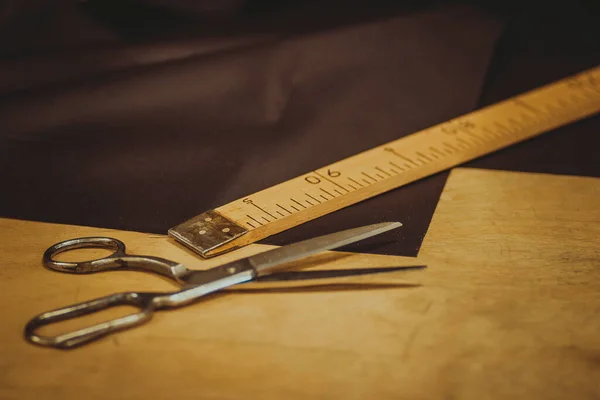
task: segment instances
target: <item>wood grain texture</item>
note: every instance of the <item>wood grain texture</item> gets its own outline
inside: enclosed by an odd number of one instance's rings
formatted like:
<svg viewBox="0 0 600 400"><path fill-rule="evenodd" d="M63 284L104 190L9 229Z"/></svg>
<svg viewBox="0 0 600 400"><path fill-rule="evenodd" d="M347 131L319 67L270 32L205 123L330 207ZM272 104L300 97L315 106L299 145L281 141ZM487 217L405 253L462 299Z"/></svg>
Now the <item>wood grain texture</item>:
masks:
<svg viewBox="0 0 600 400"><path fill-rule="evenodd" d="M183 261L191 267L203 268L261 248L254 245L217 259L201 260L163 236L0 219L0 251L4 258L0 270L0 296L3 306L1 326L0 395L2 399L45 398L49 399L82 398L298 399L310 398L381 399L414 398L595 398L600 396L600 325L600 179L461 169L452 171L418 258L430 268L410 276L424 285L386 290L267 293L228 293L189 307L157 314L150 323L76 350L66 352L32 346L22 339L22 328L29 318L40 311L122 290L171 290L173 285L154 276L127 271L84 276L67 275L44 270L39 263L43 250L57 241L81 235L109 234L125 241L132 253L148 253ZM415 260L382 256L353 255L346 257L329 256L333 267L348 267L348 263L378 265L412 264Z"/></svg>

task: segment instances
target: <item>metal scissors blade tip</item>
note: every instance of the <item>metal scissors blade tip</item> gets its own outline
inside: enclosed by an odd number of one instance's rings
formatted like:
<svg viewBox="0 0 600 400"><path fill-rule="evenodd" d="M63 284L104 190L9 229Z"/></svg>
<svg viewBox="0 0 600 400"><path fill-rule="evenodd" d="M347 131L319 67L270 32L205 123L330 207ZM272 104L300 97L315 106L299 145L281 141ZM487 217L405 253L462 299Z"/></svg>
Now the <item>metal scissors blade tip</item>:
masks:
<svg viewBox="0 0 600 400"><path fill-rule="evenodd" d="M259 274L269 272L273 267L306 257L310 255L337 248L395 229L403 225L399 222L385 222L341 231L326 235L305 240L252 256L247 259Z"/></svg>

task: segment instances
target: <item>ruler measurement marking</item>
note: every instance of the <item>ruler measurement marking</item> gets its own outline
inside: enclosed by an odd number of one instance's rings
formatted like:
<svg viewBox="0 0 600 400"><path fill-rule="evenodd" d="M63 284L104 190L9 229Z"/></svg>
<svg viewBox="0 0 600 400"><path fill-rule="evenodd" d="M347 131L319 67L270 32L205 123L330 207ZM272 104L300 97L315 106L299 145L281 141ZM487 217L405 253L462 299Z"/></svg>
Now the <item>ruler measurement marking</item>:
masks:
<svg viewBox="0 0 600 400"><path fill-rule="evenodd" d="M483 137L477 134L471 130L465 128L464 131L467 135L469 135L472 139L477 140L483 144L485 143L486 139Z"/></svg>
<svg viewBox="0 0 600 400"><path fill-rule="evenodd" d="M428 161L426 162L430 162L433 161L431 158L420 152L416 152L417 155L422 158L426 160Z"/></svg>
<svg viewBox="0 0 600 400"><path fill-rule="evenodd" d="M495 122L496 127L498 128L498 132L504 136L507 135L511 135L512 133L507 127L498 122Z"/></svg>
<svg viewBox="0 0 600 400"><path fill-rule="evenodd" d="M314 204L308 200L305 200L307 204L308 203L310 206L314 206Z"/></svg>
<svg viewBox="0 0 600 400"><path fill-rule="evenodd" d="M463 145L465 149L469 149L471 147L471 143L470 143L465 140L461 138L457 138L457 140L458 144L462 144Z"/></svg>
<svg viewBox="0 0 600 400"><path fill-rule="evenodd" d="M291 200L305 209L307 208L306 206L296 200L292 198L290 198Z"/></svg>
<svg viewBox="0 0 600 400"><path fill-rule="evenodd" d="M377 166L376 165L375 169L385 174L389 177L389 176L393 176L391 174L381 168Z"/></svg>
<svg viewBox="0 0 600 400"><path fill-rule="evenodd" d="M350 186L353 190L357 190L356 187L352 186L354 185L349 184L349 188Z"/></svg>
<svg viewBox="0 0 600 400"><path fill-rule="evenodd" d="M314 200L318 203L319 203L320 205L321 201L311 195L307 193L304 193L306 196ZM314 205L310 203L310 202L308 203L312 205Z"/></svg>
<svg viewBox="0 0 600 400"><path fill-rule="evenodd" d="M535 114L529 114L524 111L523 111L519 113L519 115L523 121L529 122L533 121L533 123L535 123L539 122L539 117L543 117L543 115Z"/></svg>
<svg viewBox="0 0 600 400"><path fill-rule="evenodd" d="M330 200L328 198L321 194L320 197L322 197L325 201Z"/></svg>
<svg viewBox="0 0 600 400"><path fill-rule="evenodd" d="M492 128L497 135L501 138L504 139L506 139L506 130L503 130L496 126L495 126Z"/></svg>
<svg viewBox="0 0 600 400"><path fill-rule="evenodd" d="M251 222L247 222L245 223L251 227L251 228L255 229L256 228Z"/></svg>
<svg viewBox="0 0 600 400"><path fill-rule="evenodd" d="M314 173L320 176L326 180L332 183L342 189L349 193L350 192L348 189L334 181L316 171L314 171Z"/></svg>
<svg viewBox="0 0 600 400"><path fill-rule="evenodd" d="M345 193L340 192L338 189L334 189L334 191L340 195L343 195Z"/></svg>
<svg viewBox="0 0 600 400"><path fill-rule="evenodd" d="M510 131L509 133L506 128L503 128L496 125L498 124L494 124L493 131L503 139L506 139L507 134L510 135Z"/></svg>
<svg viewBox="0 0 600 400"><path fill-rule="evenodd" d="M451 150L452 152L449 154L453 154L455 152L460 152L460 149L457 148L447 142L443 142L442 144L447 148Z"/></svg>
<svg viewBox="0 0 600 400"><path fill-rule="evenodd" d="M515 118L509 117L508 120L511 126L515 128L515 132L517 130L522 130L524 129L523 125L514 119Z"/></svg>
<svg viewBox="0 0 600 400"><path fill-rule="evenodd" d="M400 158L409 163L413 164L418 167L420 165L416 163L416 162L409 158L399 153L393 149L391 148L387 148L387 150L396 156Z"/></svg>
<svg viewBox="0 0 600 400"><path fill-rule="evenodd" d="M442 157L446 155L438 149L432 146L430 146L429 149L433 152L438 154Z"/></svg>
<svg viewBox="0 0 600 400"><path fill-rule="evenodd" d="M264 216L262 216L262 217L267 223L272 222Z"/></svg>
<svg viewBox="0 0 600 400"><path fill-rule="evenodd" d="M248 204L250 204L257 208L268 215L275 219L278 219L274 215L257 205L253 202L252 202Z"/></svg>
<svg viewBox="0 0 600 400"><path fill-rule="evenodd" d="M396 175L400 174L399 173L399 172L392 168L389 170Z"/></svg>
<svg viewBox="0 0 600 400"><path fill-rule="evenodd" d="M534 119L536 118L532 116L521 112L519 115L522 121L530 126L531 125L541 122L542 121L538 119Z"/></svg>
<svg viewBox="0 0 600 400"><path fill-rule="evenodd" d="M389 164L398 169L402 172L404 171L404 168L403 168L391 161L390 160Z"/></svg>
<svg viewBox="0 0 600 400"><path fill-rule="evenodd" d="M363 185L359 182L350 177L348 179L354 183L360 186L360 187L364 187L364 185Z"/></svg>
<svg viewBox="0 0 600 400"><path fill-rule="evenodd" d="M371 182L370 182L365 179L363 179L363 183L364 181L367 185L371 185Z"/></svg>
<svg viewBox="0 0 600 400"><path fill-rule="evenodd" d="M401 155L399 155L401 158L417 167L420 165L416 163L416 162L409 158Z"/></svg>
<svg viewBox="0 0 600 400"><path fill-rule="evenodd" d="M478 137L477 136L469 135L469 139L468 142L472 142L473 144L477 146L485 144L485 141Z"/></svg>
<svg viewBox="0 0 600 400"><path fill-rule="evenodd" d="M280 216L281 214L281 218L282 217L286 216L280 211L278 210L276 211Z"/></svg>
<svg viewBox="0 0 600 400"><path fill-rule="evenodd" d="M264 224L262 223L258 220L251 216L252 215L247 214L247 218L248 217L257 223L261 226Z"/></svg>
<svg viewBox="0 0 600 400"><path fill-rule="evenodd" d="M521 99L516 99L512 102L516 105L529 111L534 113L535 114L546 117L548 115L545 113L533 106Z"/></svg>
<svg viewBox="0 0 600 400"><path fill-rule="evenodd" d="M337 197L336 196L332 194L323 188L321 188L319 189L333 198Z"/></svg>
<svg viewBox="0 0 600 400"><path fill-rule="evenodd" d="M486 127L482 127L481 129L486 132L487 132L492 136L497 139L502 138L504 137L500 134L491 130Z"/></svg>
<svg viewBox="0 0 600 400"><path fill-rule="evenodd" d="M382 179L386 179L384 176L378 173L376 173L376 176Z"/></svg>
<svg viewBox="0 0 600 400"><path fill-rule="evenodd" d="M363 175L372 180L375 182L377 182L377 180L369 175L365 172L361 172Z"/></svg>
<svg viewBox="0 0 600 400"><path fill-rule="evenodd" d="M276 207L277 206L285 211L291 215L292 214L294 214L282 206L280 204L276 203Z"/></svg>
<svg viewBox="0 0 600 400"><path fill-rule="evenodd" d="M289 206L295 210L295 211L299 212L300 210L293 205L291 205Z"/></svg>

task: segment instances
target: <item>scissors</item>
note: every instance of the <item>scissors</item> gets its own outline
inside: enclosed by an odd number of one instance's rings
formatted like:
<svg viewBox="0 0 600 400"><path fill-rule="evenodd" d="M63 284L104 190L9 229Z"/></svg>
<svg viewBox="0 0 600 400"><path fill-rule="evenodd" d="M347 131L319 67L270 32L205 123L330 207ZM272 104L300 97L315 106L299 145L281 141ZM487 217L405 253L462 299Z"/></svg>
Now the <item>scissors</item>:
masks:
<svg viewBox="0 0 600 400"><path fill-rule="evenodd" d="M106 237L85 237L63 241L48 248L43 256L43 265L55 271L78 274L96 273L100 271L125 269L152 272L175 280L183 288L175 292L122 292L42 313L31 319L25 328L25 338L36 345L65 349L77 347L115 332L141 324L150 320L155 310L174 308L184 306L202 297L229 287L253 281L310 280L379 273L410 269L424 268L424 266L410 266L319 271L281 271L283 266L290 267L289 263L320 252L344 246L401 226L399 222L389 222L355 228L313 238L274 249L206 270L192 270L177 262L157 257L126 254L125 244L117 239ZM36 333L37 328L57 322L75 318L113 307L123 305L135 306L139 312L56 336L43 336ZM69 250L93 247L115 250L111 255L91 261L69 262L53 260L55 255Z"/></svg>

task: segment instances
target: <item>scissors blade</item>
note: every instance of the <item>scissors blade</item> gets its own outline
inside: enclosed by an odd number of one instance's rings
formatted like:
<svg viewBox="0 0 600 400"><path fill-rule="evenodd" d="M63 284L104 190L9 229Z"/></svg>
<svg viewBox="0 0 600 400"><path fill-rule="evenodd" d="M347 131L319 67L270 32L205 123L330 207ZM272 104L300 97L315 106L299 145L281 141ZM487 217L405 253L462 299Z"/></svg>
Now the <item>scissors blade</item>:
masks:
<svg viewBox="0 0 600 400"><path fill-rule="evenodd" d="M313 238L254 255L247 259L259 275L267 273L271 270L280 265L296 260L304 258L310 255L337 248L377 235L402 226L401 222L385 222L346 230L326 235Z"/></svg>
<svg viewBox="0 0 600 400"><path fill-rule="evenodd" d="M288 281L311 280L327 279L367 275L380 274L402 271L420 270L427 267L424 265L412 265L408 266L373 267L367 268L341 269L332 270L294 271L283 271L261 276L256 279L257 282L275 282Z"/></svg>

